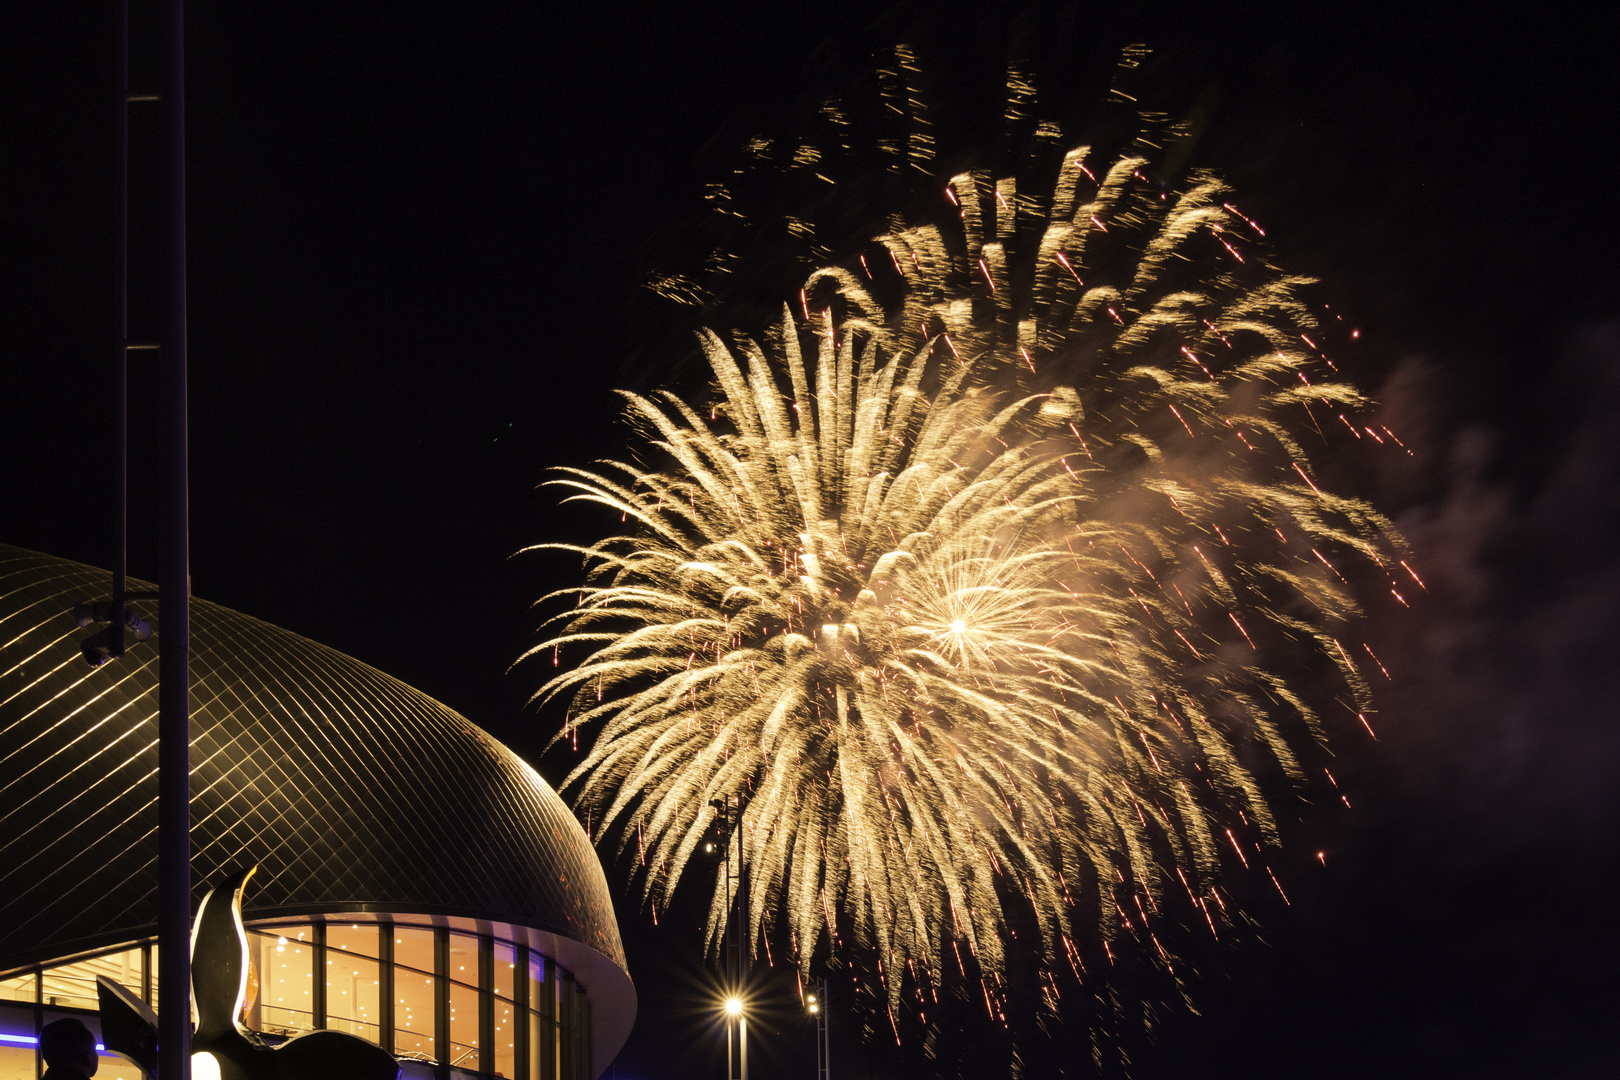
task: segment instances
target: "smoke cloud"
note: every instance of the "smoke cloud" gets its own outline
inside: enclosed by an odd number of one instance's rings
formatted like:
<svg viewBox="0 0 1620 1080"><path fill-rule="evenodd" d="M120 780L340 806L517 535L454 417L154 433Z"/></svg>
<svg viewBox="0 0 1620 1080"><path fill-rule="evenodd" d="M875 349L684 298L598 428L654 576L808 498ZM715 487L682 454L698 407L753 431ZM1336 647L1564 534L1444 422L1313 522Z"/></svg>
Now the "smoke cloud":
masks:
<svg viewBox="0 0 1620 1080"><path fill-rule="evenodd" d="M1454 398L1437 366L1418 358L1402 363L1383 389L1384 420L1413 450L1378 477L1381 505L1405 507L1395 519L1415 551L1414 565L1428 587L1406 614L1378 619L1369 637L1394 678L1380 695L1379 733L1394 780L1420 801L1431 801L1440 820L1468 832L1481 832L1500 848L1608 837L1620 813L1620 684L1615 677L1620 628L1620 437L1620 322L1577 333L1541 385L1540 399L1522 403L1523 430L1460 422L1446 412Z"/></svg>

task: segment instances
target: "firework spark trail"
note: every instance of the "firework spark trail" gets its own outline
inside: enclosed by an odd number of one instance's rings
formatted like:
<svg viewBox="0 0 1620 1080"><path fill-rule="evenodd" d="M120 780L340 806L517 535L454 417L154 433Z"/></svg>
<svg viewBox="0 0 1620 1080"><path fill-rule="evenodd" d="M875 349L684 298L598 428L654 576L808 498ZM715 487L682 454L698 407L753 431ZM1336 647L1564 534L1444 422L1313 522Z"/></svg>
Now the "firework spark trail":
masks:
<svg viewBox="0 0 1620 1080"><path fill-rule="evenodd" d="M598 730L569 780L605 835L636 842L646 898L665 904L705 834L711 799L748 797L747 826L731 844L753 873L749 939L787 930L806 969L848 921L859 945L943 971L964 945L986 974L1001 971L1012 905L1033 909L1045 957L1062 964L1076 914L1088 911L1103 939L1135 932L1164 954L1146 913L1178 878L1218 934L1203 895L1238 845L1233 828L1275 844L1278 831L1246 752L1257 745L1298 782L1294 729L1323 736L1316 712L1276 671L1303 649L1337 667L1358 713L1366 712L1366 683L1332 632L1357 606L1343 571L1357 558L1387 573L1398 538L1368 505L1321 490L1296 430L1315 431L1313 405L1343 416L1363 400L1320 362L1299 280L1275 272L1220 181L1197 173L1171 195L1144 177L1150 161L1131 152L1109 162L1083 146L1063 154L1055 185L1040 197L1019 191L1017 178L970 172L950 180L946 223L893 228L875 240L889 255L815 271L764 343L701 334L718 385L713 408L626 393L630 419L664 463L566 471L553 483L623 516L630 529L591 546L538 545L584 555L588 582L553 595L573 603L530 655L585 650L536 695L570 701L569 727ZM924 125L912 131L907 168L931 148ZM718 884L708 928L713 940L725 914ZM898 976L885 981L891 1009L903 995Z"/></svg>

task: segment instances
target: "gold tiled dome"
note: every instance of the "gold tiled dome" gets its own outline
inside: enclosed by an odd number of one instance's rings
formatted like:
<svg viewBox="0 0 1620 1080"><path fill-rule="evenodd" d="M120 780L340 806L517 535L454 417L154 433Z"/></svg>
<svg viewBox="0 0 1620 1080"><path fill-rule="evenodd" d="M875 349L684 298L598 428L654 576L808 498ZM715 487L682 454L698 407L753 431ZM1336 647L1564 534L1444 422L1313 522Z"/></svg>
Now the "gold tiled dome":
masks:
<svg viewBox="0 0 1620 1080"><path fill-rule="evenodd" d="M370 666L306 638L206 601L192 600L192 872L197 901L208 883L245 862L260 866L245 915L248 920L358 912L453 916L521 928L589 947L608 975L604 989L634 1002L607 882L588 838L560 798L529 765L453 710ZM81 656L73 603L108 598L110 573L27 550L0 545L0 971L154 935L157 912L157 655L163 628L120 660L92 669Z"/></svg>

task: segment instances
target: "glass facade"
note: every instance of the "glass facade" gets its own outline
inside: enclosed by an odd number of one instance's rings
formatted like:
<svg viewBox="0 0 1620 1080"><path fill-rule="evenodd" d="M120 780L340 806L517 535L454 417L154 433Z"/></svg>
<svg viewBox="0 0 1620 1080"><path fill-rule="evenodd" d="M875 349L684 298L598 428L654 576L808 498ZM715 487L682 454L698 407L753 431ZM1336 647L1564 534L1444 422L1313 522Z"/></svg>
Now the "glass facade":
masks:
<svg viewBox="0 0 1620 1080"><path fill-rule="evenodd" d="M327 980L325 1005L327 1028L350 1033L375 1043L381 1044L382 995L379 928L373 924L328 924L325 945Z"/></svg>
<svg viewBox="0 0 1620 1080"><path fill-rule="evenodd" d="M258 994L248 1011L247 1025L268 1034L295 1036L315 1029L313 970L314 943L305 940L311 933L311 928L290 927L283 933L249 933L249 950L258 979Z"/></svg>
<svg viewBox="0 0 1620 1080"><path fill-rule="evenodd" d="M401 1060L436 1061L437 986L434 930L399 926L393 927L392 984L394 1043L393 1050Z"/></svg>
<svg viewBox="0 0 1620 1080"><path fill-rule="evenodd" d="M301 922L248 928L248 946L258 987L251 986L244 1022L274 1040L324 1028L347 1032L384 1046L407 1065L406 1076L469 1074L513 1080L588 1080L592 1075L590 1009L570 974L548 958L517 942L414 923ZM95 977L103 974L156 1005L155 946L148 943L65 964L51 965L0 980L0 1080L34 1080L32 1016L37 994L53 1014L92 1013L97 1008ZM137 1080L138 1072L117 1058L105 1058L97 1078ZM27 1029L4 1035L26 1019Z"/></svg>
<svg viewBox="0 0 1620 1080"><path fill-rule="evenodd" d="M492 1038L493 1071L497 1076L513 1077L517 1076L516 1062L517 1042L516 1025L522 1010L517 997L519 974L517 965L518 950L509 943L497 941L493 943Z"/></svg>
<svg viewBox="0 0 1620 1080"><path fill-rule="evenodd" d="M143 993L143 956L141 948L134 948L84 961L46 969L44 973L44 1003L48 1006L94 1009L98 1008L96 978L99 974L119 983L138 996Z"/></svg>

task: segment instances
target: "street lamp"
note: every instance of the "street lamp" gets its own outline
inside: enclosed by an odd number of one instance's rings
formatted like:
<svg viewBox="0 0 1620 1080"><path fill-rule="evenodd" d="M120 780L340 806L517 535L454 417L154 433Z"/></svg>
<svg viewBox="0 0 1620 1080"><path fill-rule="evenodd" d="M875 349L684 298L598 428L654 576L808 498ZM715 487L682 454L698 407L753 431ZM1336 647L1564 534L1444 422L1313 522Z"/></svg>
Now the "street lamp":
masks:
<svg viewBox="0 0 1620 1080"><path fill-rule="evenodd" d="M827 999L827 984L825 979L818 979L810 983L815 992L806 995L807 1010L816 1018L816 1030L817 1080L829 1080L830 1066L829 1016L826 1009Z"/></svg>
<svg viewBox="0 0 1620 1080"><path fill-rule="evenodd" d="M749 984L749 968L747 924L749 875L743 851L743 818L748 799L745 794L732 798L716 798L709 803L715 814L704 838L705 853L720 852L724 860L723 880L726 911L721 948L722 981L734 990L723 1004L727 1032L728 1054L727 1080L747 1080L746 1021L743 998ZM738 864L734 875L732 864L734 851Z"/></svg>

